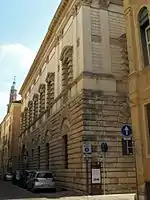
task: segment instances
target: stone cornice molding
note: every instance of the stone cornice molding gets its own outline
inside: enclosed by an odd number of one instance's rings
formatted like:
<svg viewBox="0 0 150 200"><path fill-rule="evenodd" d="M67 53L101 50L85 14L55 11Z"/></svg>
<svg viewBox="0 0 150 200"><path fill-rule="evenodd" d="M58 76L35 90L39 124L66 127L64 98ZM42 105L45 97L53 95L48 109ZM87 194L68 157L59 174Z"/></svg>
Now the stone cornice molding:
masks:
<svg viewBox="0 0 150 200"><path fill-rule="evenodd" d="M40 67L42 66L42 62L45 62L47 58L48 53L52 50L63 36L63 29L69 18L73 15L77 14L77 12L81 6L82 5L90 6L92 2L92 0L62 0L52 20L45 37L34 60L32 65L28 73L20 90L19 95L20 93L22 97L23 96L26 89L28 90L30 83L29 81L33 81L33 74L35 75L39 70L40 72ZM100 4L100 5L107 6L109 1L107 0L99 0ZM120 2L123 0L110 0L110 2Z"/></svg>
<svg viewBox="0 0 150 200"><path fill-rule="evenodd" d="M75 0L74 1L70 0L62 0L51 22L45 37L41 45L37 54L29 71L27 77L26 77L22 86L19 93L19 94L23 95L22 94L24 90L27 86L28 81L31 79L31 75L34 73L36 68L37 68L36 65L39 64L40 61L39 60L43 58L46 53L46 52L49 47L49 43L52 43L54 39L56 32L56 31L60 25L60 21L61 22L63 18L66 13L66 9L70 7L73 3Z"/></svg>
<svg viewBox="0 0 150 200"><path fill-rule="evenodd" d="M59 42L59 39L63 37L63 29L68 20L73 14L73 9L79 9L81 5L90 5L91 1L92 0L62 0L52 20L45 37L34 60L30 69L27 75L21 88L19 93L22 97L24 95L23 92L28 88L30 84L29 83L33 78L32 74L35 73L33 74L37 73L38 69L40 72L40 68L41 62L45 62L48 52L52 50ZM61 22L65 15L66 15L65 19L61 27L60 26ZM57 30L59 27L59 31L57 34ZM65 14L68 13L67 15Z"/></svg>

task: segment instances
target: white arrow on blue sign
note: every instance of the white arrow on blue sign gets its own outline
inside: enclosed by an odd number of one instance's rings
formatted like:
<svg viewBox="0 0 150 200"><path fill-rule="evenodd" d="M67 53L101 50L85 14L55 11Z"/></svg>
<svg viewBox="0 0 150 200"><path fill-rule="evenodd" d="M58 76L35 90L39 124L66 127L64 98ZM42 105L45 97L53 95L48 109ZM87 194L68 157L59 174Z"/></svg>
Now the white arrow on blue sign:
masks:
<svg viewBox="0 0 150 200"><path fill-rule="evenodd" d="M130 126L126 124L127 125L124 125L121 129L121 133L123 137L130 137L132 134L132 130L131 126Z"/></svg>

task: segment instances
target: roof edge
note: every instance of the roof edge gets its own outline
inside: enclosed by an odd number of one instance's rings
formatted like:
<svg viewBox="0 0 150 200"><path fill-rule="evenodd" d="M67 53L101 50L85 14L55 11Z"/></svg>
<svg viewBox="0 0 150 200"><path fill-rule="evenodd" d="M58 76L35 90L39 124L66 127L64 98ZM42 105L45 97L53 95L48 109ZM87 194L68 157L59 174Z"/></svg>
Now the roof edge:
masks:
<svg viewBox="0 0 150 200"><path fill-rule="evenodd" d="M69 1L70 0L62 0L59 5L56 11L48 28L48 30L43 40L41 45L40 46L38 51L33 62L27 75L23 83L19 92L20 95L22 95L23 91L25 88L25 86L35 68L36 64L40 58L45 47L47 43L47 41L51 36L53 32L53 30L56 26L56 24L58 20L60 17L60 12L61 14L63 7L64 9L64 5L65 7Z"/></svg>

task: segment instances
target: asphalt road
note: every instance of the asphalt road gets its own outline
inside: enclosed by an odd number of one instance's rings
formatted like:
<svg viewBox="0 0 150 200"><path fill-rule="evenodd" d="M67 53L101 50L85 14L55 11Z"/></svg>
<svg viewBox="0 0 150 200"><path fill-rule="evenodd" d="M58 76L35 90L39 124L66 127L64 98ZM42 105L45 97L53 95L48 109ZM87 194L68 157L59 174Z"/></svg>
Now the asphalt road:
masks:
<svg viewBox="0 0 150 200"><path fill-rule="evenodd" d="M34 194L28 191L18 187L12 184L10 183L12 182L8 182L0 181L0 200L12 199L14 200L15 198L15 200L19 199L17 200L21 199L19 200L24 199L38 199L43 197L43 194Z"/></svg>
<svg viewBox="0 0 150 200"><path fill-rule="evenodd" d="M58 191L55 193L36 193L34 194L26 190L21 188L14 185L9 182L0 181L0 200L49 200L72 200L133 200L135 199L134 194L127 194L117 195L99 196L84 196L83 194L79 193L75 193L71 191Z"/></svg>
<svg viewBox="0 0 150 200"><path fill-rule="evenodd" d="M78 194L70 191L58 191L55 193L33 193L14 185L10 182L0 181L0 200L32 200L48 200L46 199L52 200L61 199L63 200L65 198L72 197L75 200L78 195L79 199L82 199L81 194Z"/></svg>

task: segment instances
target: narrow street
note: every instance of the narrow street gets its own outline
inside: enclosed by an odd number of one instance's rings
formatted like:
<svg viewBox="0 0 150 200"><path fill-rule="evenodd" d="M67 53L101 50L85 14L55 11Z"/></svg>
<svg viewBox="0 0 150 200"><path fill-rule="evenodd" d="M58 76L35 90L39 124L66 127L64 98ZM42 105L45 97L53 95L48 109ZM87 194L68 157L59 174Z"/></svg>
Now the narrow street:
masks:
<svg viewBox="0 0 150 200"><path fill-rule="evenodd" d="M8 182L0 181L0 200L11 199L26 199L39 198L42 196L38 194L34 194L28 191L18 187L12 184L10 183L12 182Z"/></svg>
<svg viewBox="0 0 150 200"><path fill-rule="evenodd" d="M15 200L23 200L28 199L26 200L34 199L34 200L39 199L43 200L46 199L62 199L62 200L67 198L68 200L68 197L75 199L80 199L78 200L85 199L81 194L78 194L74 192L70 191L61 191L57 189L57 192L55 193L33 193L14 185L10 182L0 181L0 200L10 200L8 199Z"/></svg>
<svg viewBox="0 0 150 200"><path fill-rule="evenodd" d="M55 199L68 200L134 200L134 194L115 195L101 196L82 196L81 194L69 191L58 191L55 193L36 193L34 194L24 189L23 189L11 184L11 182L8 182L0 181L0 200L44 200L48 199L51 200Z"/></svg>

